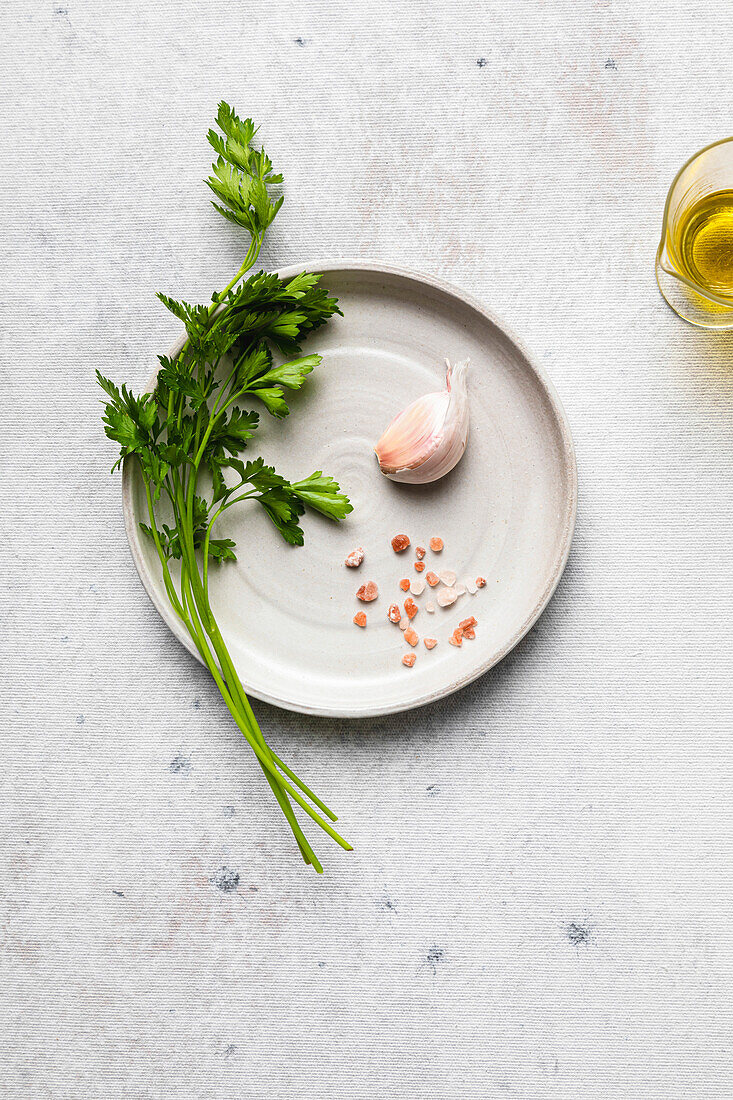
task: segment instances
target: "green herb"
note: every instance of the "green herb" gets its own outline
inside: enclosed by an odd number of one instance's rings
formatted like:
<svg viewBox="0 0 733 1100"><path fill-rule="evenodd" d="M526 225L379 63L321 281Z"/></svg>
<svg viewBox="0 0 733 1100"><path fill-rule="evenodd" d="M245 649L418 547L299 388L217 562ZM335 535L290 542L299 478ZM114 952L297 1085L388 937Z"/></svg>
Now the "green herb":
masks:
<svg viewBox="0 0 733 1100"><path fill-rule="evenodd" d="M300 389L322 357L301 354L301 341L338 311L337 303L319 284L320 276L304 272L288 280L260 271L245 278L257 259L265 233L283 202L272 194L282 181L264 151L253 146L256 131L251 119L242 120L222 101L216 118L220 133L210 130L207 138L218 155L207 183L218 199L215 210L247 231L251 241L243 264L231 282L206 305L191 305L159 293L158 298L186 327L186 341L177 356L162 356L154 392L135 396L124 386L118 387L98 373L98 380L108 397L103 416L106 434L121 446L115 470L123 460L139 462L145 489L149 523L140 525L158 552L167 596L215 680L228 709L255 754L308 864L323 871L296 817L293 801L346 851L352 848L329 824L337 817L267 745L214 617L209 600L209 569L236 558L234 541L213 535L218 520L230 508L245 501L257 502L288 544L303 545L301 518L308 507L338 521L353 509L333 479L319 471L292 483L259 458L244 461L241 456L257 429L261 408L277 419L289 415L287 392ZM180 562L180 579L170 567L171 558ZM286 361L274 363L273 350Z"/></svg>

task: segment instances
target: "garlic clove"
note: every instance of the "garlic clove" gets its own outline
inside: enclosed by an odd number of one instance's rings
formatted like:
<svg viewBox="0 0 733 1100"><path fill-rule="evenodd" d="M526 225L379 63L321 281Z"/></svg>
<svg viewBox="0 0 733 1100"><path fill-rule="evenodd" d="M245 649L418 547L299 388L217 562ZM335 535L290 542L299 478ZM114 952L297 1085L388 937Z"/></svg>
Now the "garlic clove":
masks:
<svg viewBox="0 0 733 1100"><path fill-rule="evenodd" d="M398 414L388 426L375 447L381 471L390 479L404 483L419 484L434 482L454 468L464 453L469 432L469 412L466 380L468 360L454 367L446 360L446 390L425 394Z"/></svg>

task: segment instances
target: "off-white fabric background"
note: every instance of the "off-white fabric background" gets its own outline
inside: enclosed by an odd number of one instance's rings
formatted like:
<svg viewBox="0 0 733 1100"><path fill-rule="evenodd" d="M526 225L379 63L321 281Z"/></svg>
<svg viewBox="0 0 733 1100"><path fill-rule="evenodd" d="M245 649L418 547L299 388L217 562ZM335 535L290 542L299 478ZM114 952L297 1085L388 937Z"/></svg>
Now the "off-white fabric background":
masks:
<svg viewBox="0 0 733 1100"><path fill-rule="evenodd" d="M733 45L729 6L721 0L347 4L5 0L2 24L2 616L2 811L0 1090L5 1098L468 1098L706 1100L733 1096L731 576L733 337L696 331L669 312L654 286L653 260L666 190L676 169L696 148L729 133ZM93 368L140 387L178 329L152 295L158 288L196 301L226 283L242 258L242 237L211 210L201 180L211 160L203 137L221 96L262 122L268 149L286 177L287 201L264 250L266 266L346 256L383 259L442 275L485 301L522 334L559 388L577 444L581 493L575 545L554 602L527 639L493 673L439 706L390 719L355 723L309 719L256 705L266 736L336 808L356 850L350 856L319 840L327 874L320 878L301 865L278 808L204 670L171 638L142 591L125 543L112 450L101 431Z"/></svg>

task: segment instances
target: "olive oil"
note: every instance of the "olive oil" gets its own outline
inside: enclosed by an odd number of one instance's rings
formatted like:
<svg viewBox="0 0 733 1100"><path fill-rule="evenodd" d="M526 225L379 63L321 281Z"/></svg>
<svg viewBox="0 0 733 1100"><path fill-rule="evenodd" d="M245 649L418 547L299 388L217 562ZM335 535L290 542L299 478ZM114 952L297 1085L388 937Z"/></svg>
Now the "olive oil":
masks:
<svg viewBox="0 0 733 1100"><path fill-rule="evenodd" d="M682 271L691 281L719 295L733 297L733 189L718 191L707 195L682 212L674 228L673 250L678 258Z"/></svg>

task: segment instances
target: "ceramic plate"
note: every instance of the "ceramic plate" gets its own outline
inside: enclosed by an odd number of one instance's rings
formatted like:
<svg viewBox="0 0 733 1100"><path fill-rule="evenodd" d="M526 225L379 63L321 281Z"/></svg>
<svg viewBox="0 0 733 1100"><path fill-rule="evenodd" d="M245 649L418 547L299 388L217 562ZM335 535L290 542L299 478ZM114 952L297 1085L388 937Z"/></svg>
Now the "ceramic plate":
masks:
<svg viewBox="0 0 733 1100"><path fill-rule="evenodd" d="M354 512L339 526L317 515L304 516L305 547L289 548L256 504L245 504L225 514L216 533L235 538L239 560L213 569L210 601L243 683L252 696L297 712L346 717L379 715L417 707L454 692L494 666L527 632L551 598L566 561L573 531L576 503L576 469L571 435L554 390L517 339L482 305L437 279L378 264L346 261L316 265L344 313L316 332L306 347L325 359L291 403L292 413L283 423L272 420L264 410L250 456L261 455L292 481L320 468L334 476L353 501ZM466 454L452 473L430 486L401 486L381 476L372 446L393 416L421 394L444 387L444 358L470 360L471 429ZM440 535L446 545L441 555L426 554L427 568L453 569L462 578L486 577L486 587L431 615L424 608L430 589L415 601L421 606L413 625L420 636L436 636L439 645L429 653L420 642L414 668L403 667L401 657L408 650L401 631L386 619L388 604L406 598L397 585L401 577L415 578L413 546L427 546L432 535ZM155 550L137 526L147 516L137 462L127 462L123 476L124 516L135 562L148 595L178 638L195 654L192 642L166 602ZM469 614L479 619L475 639L456 649L447 642L453 627ZM379 599L366 606L354 599L357 586L370 579L379 584ZM359 545L367 556L358 570L344 568L344 557ZM391 550L391 536L405 532L413 547L399 556ZM360 608L367 611L368 627L360 630L351 620ZM280 273L289 277L304 268L299 264Z"/></svg>

